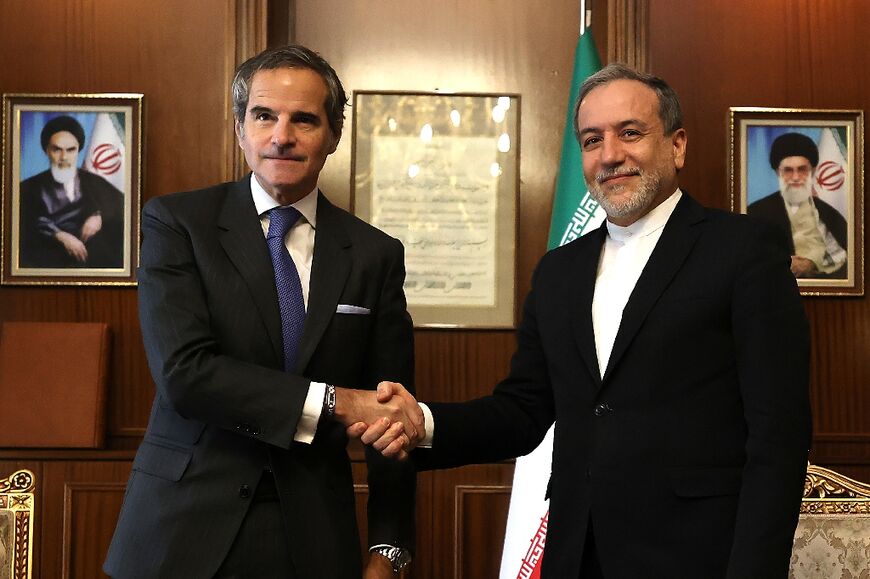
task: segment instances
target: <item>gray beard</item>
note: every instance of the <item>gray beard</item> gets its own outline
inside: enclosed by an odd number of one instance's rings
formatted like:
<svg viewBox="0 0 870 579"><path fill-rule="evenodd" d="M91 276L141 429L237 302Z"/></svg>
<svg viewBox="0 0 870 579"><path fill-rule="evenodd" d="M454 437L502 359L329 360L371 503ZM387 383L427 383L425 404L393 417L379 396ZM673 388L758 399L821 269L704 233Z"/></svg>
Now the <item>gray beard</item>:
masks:
<svg viewBox="0 0 870 579"><path fill-rule="evenodd" d="M636 168L603 171L596 175L595 181L588 185L590 194L603 208L609 218L619 218L628 217L641 212L650 206L656 196L661 184L661 177L657 172L642 171ZM600 185L599 180L605 177L625 173L637 173L640 177L640 182L636 191L625 201L620 204L614 203L611 198L605 193L604 188ZM619 191L623 186L611 187L611 191Z"/></svg>
<svg viewBox="0 0 870 579"><path fill-rule="evenodd" d="M791 205L798 205L811 197L812 193L812 175L810 175L803 186L788 186L783 178L779 177L780 192L787 203Z"/></svg>
<svg viewBox="0 0 870 579"><path fill-rule="evenodd" d="M74 180L77 174L77 169L75 166L64 168L60 168L53 165L51 167L51 172L52 176L56 182L66 185L67 184Z"/></svg>

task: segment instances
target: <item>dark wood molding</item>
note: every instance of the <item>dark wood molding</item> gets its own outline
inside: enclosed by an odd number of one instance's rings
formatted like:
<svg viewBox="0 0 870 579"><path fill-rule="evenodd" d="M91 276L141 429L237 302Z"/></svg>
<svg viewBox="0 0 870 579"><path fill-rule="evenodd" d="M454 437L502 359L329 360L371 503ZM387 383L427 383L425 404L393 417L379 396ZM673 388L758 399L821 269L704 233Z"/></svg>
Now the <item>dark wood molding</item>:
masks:
<svg viewBox="0 0 870 579"><path fill-rule="evenodd" d="M641 71L648 71L649 5L649 0L607 0L608 24L607 62L623 62Z"/></svg>

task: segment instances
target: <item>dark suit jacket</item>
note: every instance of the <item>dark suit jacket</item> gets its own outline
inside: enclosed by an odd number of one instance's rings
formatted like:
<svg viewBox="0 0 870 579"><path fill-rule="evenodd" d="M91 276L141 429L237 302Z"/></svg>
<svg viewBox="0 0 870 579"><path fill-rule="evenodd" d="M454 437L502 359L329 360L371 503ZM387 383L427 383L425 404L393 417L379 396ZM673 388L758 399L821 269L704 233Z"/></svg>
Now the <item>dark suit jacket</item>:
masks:
<svg viewBox="0 0 870 579"><path fill-rule="evenodd" d="M52 215L43 197L44 192L53 190L57 185L49 169L20 182L21 204L20 265L24 267L45 268L118 268L123 266L124 248L124 194L103 177L79 168L78 175L81 198ZM45 227L41 220L48 220L61 230L80 238L82 225L87 218L98 212L102 215L102 229L85 243L89 257L82 264L69 255L64 248Z"/></svg>
<svg viewBox="0 0 870 579"><path fill-rule="evenodd" d="M784 200L781 194L777 191L748 205L746 213L752 217L763 219L773 224L777 229L788 241L791 255L795 253L793 236L791 230L791 225ZM835 208L818 198L814 198L813 201L818 211L820 219L831 233L836 241L844 250L848 250L848 228L846 220ZM847 269L845 266L830 274L817 276L819 277L846 278Z"/></svg>
<svg viewBox="0 0 870 579"><path fill-rule="evenodd" d="M510 374L489 397L459 404L431 404L435 424L433 449L413 453L419 468L437 468L500 460L527 453L536 447L555 418L553 465L549 486L550 510L542 576L551 579L578 578L587 526L591 521L603 570L606 577L730 577L736 579L786 577L801 496L811 429L808 400L808 327L786 251L769 227L744 217L704 208L684 194L669 220L627 304L604 378L599 377L591 310L596 273L606 227L546 254L537 268L523 314Z"/></svg>
<svg viewBox="0 0 870 579"><path fill-rule="evenodd" d="M319 197L308 310L295 374L283 372L281 324L271 259L251 195L249 177L239 182L153 199L144 208L139 292L140 316L145 348L157 390L146 434L136 456L118 524L104 569L114 577L212 578L227 553L251 501L251 495L267 464L273 470L287 522L291 556L299 577L360 578L361 562L351 471L344 428L336 422L320 423L312 445L292 441L311 380L356 388L374 388L381 379L413 380L413 336L403 291L403 249L400 243ZM369 452L369 542L413 547L415 473L411 465L389 461ZM369 308L369 316L335 313L339 303Z"/></svg>

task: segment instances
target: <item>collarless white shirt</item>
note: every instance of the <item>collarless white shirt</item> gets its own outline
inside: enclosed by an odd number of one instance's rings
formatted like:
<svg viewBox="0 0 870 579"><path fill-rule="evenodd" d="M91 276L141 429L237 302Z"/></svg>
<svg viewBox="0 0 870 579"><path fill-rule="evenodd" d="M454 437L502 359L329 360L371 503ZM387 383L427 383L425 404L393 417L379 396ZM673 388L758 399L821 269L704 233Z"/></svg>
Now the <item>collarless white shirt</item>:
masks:
<svg viewBox="0 0 870 579"><path fill-rule="evenodd" d="M625 227L606 221L607 233L598 266L592 306L592 319L600 377L604 376L625 307L641 274L682 194L678 187L671 196L635 222Z"/></svg>
<svg viewBox="0 0 870 579"><path fill-rule="evenodd" d="M299 274L306 311L308 307L308 299L315 238L317 202L317 187L299 201L290 205L299 211L301 216L285 235L284 242ZM311 381L294 437L295 441L309 444L313 441L322 410L326 384ZM251 191L254 204L260 219L264 237L267 235L270 221L267 211L282 206L265 191L252 173L250 180Z"/></svg>

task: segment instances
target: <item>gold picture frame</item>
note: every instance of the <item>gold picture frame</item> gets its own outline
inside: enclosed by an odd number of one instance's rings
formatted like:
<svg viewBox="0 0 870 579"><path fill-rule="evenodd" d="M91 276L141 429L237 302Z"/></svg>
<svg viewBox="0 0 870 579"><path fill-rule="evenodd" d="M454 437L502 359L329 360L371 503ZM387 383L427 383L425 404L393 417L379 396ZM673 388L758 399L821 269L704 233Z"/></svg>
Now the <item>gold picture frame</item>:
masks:
<svg viewBox="0 0 870 579"><path fill-rule="evenodd" d="M143 94L3 94L2 221L2 263L0 282L5 285L135 285L139 254L139 212L141 200L143 148L142 130Z"/></svg>
<svg viewBox="0 0 870 579"><path fill-rule="evenodd" d="M513 94L450 93L355 91L353 98L353 126L351 194L352 211L358 216L402 241L405 247L406 278L405 292L415 328L455 328L508 329L516 326L516 252L519 175L520 96Z"/></svg>
<svg viewBox="0 0 870 579"><path fill-rule="evenodd" d="M32 575L32 564L34 517L34 498L35 476L30 470L21 469L4 478L0 478L0 579L29 579Z"/></svg>
<svg viewBox="0 0 870 579"><path fill-rule="evenodd" d="M863 111L748 107L732 107L730 111L730 175L731 209L768 221L788 236L792 253L792 266L801 294L807 296L864 296L864 156Z"/></svg>

